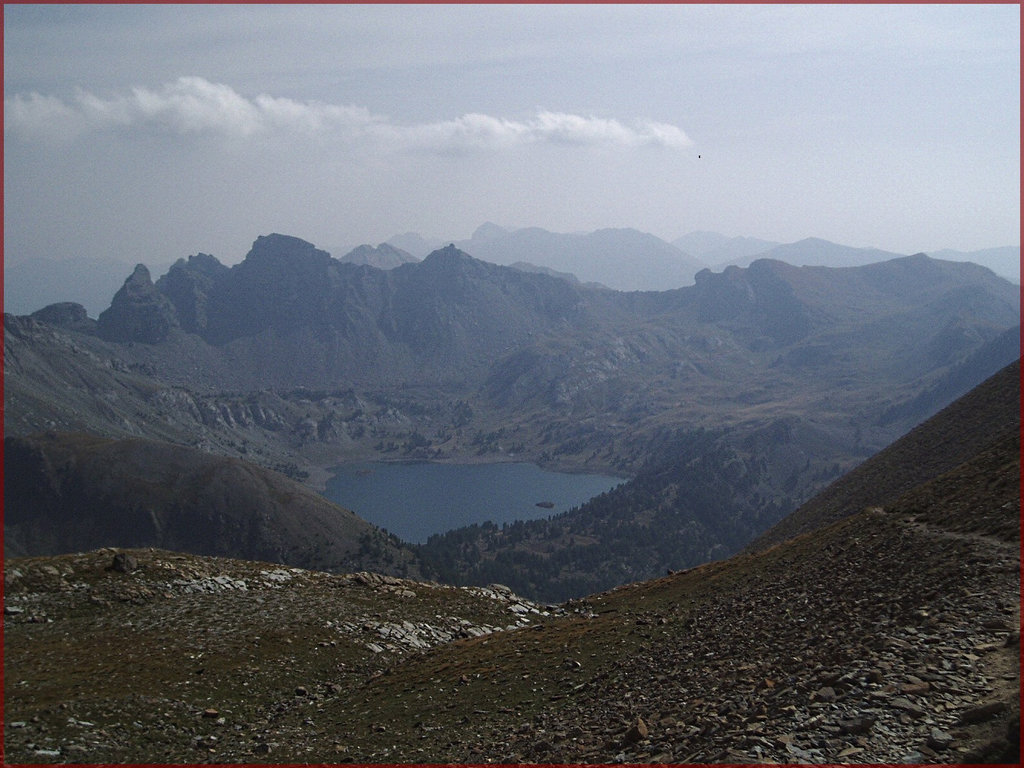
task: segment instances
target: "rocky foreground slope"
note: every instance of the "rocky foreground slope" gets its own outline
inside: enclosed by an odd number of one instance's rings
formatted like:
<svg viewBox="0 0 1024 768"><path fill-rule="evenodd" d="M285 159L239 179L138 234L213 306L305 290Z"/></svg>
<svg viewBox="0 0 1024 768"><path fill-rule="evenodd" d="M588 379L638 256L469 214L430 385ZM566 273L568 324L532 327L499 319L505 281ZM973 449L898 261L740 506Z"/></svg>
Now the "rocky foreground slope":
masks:
<svg viewBox="0 0 1024 768"><path fill-rule="evenodd" d="M888 503L771 548L547 609L494 588L455 588L364 574L336 576L265 564L142 550L8 560L5 564L5 757L7 762L675 762L928 763L1017 762L1019 727L1019 440L1014 432L942 477Z"/></svg>

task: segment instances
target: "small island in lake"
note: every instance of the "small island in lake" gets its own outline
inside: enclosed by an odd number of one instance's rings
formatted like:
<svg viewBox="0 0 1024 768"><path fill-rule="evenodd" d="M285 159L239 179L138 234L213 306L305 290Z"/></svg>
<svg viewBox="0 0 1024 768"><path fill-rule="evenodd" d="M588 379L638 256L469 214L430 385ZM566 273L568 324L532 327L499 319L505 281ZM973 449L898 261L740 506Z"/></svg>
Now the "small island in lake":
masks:
<svg viewBox="0 0 1024 768"><path fill-rule="evenodd" d="M549 509L553 508L556 505L550 501L541 501L537 502L535 506L542 508Z"/></svg>

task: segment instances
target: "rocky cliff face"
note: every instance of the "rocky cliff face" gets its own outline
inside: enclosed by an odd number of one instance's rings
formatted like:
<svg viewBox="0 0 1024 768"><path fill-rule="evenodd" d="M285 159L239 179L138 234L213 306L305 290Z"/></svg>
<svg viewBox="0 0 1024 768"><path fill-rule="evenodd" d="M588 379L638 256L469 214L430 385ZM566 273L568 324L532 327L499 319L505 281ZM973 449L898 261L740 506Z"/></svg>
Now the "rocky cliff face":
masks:
<svg viewBox="0 0 1024 768"><path fill-rule="evenodd" d="M209 320L207 308L211 289L228 272L228 268L211 255L200 253L185 260L180 258L157 282L156 287L173 303L181 328L187 332L203 335L208 328Z"/></svg>
<svg viewBox="0 0 1024 768"><path fill-rule="evenodd" d="M604 357L615 367L610 350L629 348L624 360L638 358L645 377L666 368L710 370L697 362L711 345L740 354L771 355L770 363L793 369L840 367L867 371L883 352L915 376L961 359L1016 321L1020 299L1011 286L983 268L936 261L920 255L854 269L800 268L763 258L747 268L730 267L718 275L704 269L692 287L650 294L593 290L542 274L530 274L477 260L452 245L434 252L421 262L404 264L388 271L339 261L300 238L274 234L258 238L243 262L229 269L205 253L178 262L154 285L140 264L99 320L100 337L117 342L164 343L181 331L217 348L237 377L256 386L332 386L338 383L462 383L506 390L515 383L503 379L503 368L549 386L550 370L566 370L583 379L566 384L573 391L587 390L593 367L578 357ZM538 372L523 366L528 358L537 362ZM556 365L545 359L551 350L560 357ZM727 379L742 373L721 371ZM238 389L237 379L222 385Z"/></svg>
<svg viewBox="0 0 1024 768"><path fill-rule="evenodd" d="M45 307L32 313L31 317L39 321L69 330L90 334L96 333L96 321L88 317L85 307L80 304L72 302L60 302Z"/></svg>
<svg viewBox="0 0 1024 768"><path fill-rule="evenodd" d="M139 264L114 297L110 307L98 317L98 332L105 339L117 342L127 342L136 341L149 344L155 344L165 340L172 329L179 326L177 314L173 305L153 284L149 271L143 264Z"/></svg>
<svg viewBox="0 0 1024 768"><path fill-rule="evenodd" d="M580 314L581 300L576 290L563 281L482 263L451 247L433 253L421 263L408 263L389 272L336 260L302 239L280 235L258 237L245 261L229 269L205 253L178 262L153 286L144 268L137 269L101 317L100 334L104 339L155 344L167 340L172 329L179 329L223 350L236 370L251 370L258 385L319 385L340 380L377 381L414 378L431 382L472 377L498 353L539 334L555 332Z"/></svg>

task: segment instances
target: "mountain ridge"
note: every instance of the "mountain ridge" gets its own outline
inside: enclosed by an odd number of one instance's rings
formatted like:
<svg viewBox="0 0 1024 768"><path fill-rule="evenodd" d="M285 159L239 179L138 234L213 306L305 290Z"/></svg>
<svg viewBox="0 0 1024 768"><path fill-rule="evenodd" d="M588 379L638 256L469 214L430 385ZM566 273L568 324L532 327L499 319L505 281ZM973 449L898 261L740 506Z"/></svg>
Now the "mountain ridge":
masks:
<svg viewBox="0 0 1024 768"><path fill-rule="evenodd" d="M341 262L302 239L271 234L256 241L251 258L229 268L203 253L177 263L154 284L146 268L133 272L92 334L77 310L66 307L32 317L5 317L5 433L84 430L114 437L149 437L250 459L266 467L295 465L322 484L326 468L347 460L374 458L455 461L525 460L556 468L645 477L644 504L690 515L675 528L693 525L695 549L667 560L657 539L648 539L617 577L636 578L723 554L775 522L838 474L876 451L1017 355L1012 332L1019 322L1019 291L983 267L912 256L855 268L796 267L773 259L698 274L694 285L666 291L612 292L480 261L453 244L389 271ZM696 443L695 463L729 460L749 479L749 487L733 493L727 472L708 473L708 492L724 504L725 527L701 523L672 478L678 468L657 466L658 451L703 432L722 437ZM552 527L544 546L564 547L570 541ZM603 538L611 543L629 536L627 524Z"/></svg>
<svg viewBox="0 0 1024 768"><path fill-rule="evenodd" d="M26 315L53 303L71 301L84 305L90 317L95 318L109 306L109 301L123 281L123 273L132 264L112 258L96 259L72 256L65 258L43 257L21 259L9 254L5 260L4 301L7 313ZM695 231L674 240L662 242L701 260L688 274L686 283L699 268L709 266L718 271L729 265L746 266L756 257L785 244L751 237L728 237L715 232ZM972 261L987 266L1015 284L1020 284L1019 245L968 251L945 249L928 252L936 258L957 261ZM414 259L420 259L449 242L454 242L472 253L473 236L467 240L426 239L412 232L394 236L372 250L392 247ZM371 246L337 249L346 254L338 260L380 260L375 266L395 267L398 262L392 254L373 257L353 255ZM516 230L488 223L473 233L478 239L509 236ZM542 252L532 252L520 261L558 272L568 271L556 265L546 263ZM153 274L164 272L171 264L147 264ZM560 235L549 233L556 239L560 237L581 240L587 233ZM818 239L821 243L845 249L849 248ZM642 262L634 262L635 270L643 270ZM593 282L577 275L581 282ZM666 285L656 284L655 289L663 289Z"/></svg>

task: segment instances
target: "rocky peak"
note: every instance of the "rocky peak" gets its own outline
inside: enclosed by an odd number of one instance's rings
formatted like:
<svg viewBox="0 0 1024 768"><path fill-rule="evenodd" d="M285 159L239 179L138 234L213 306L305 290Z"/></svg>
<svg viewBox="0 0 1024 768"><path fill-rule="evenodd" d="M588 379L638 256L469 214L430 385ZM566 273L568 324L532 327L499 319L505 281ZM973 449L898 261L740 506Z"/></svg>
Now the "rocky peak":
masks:
<svg viewBox="0 0 1024 768"><path fill-rule="evenodd" d="M212 255L200 252L189 256L186 265L189 269L203 273L215 276L227 270L227 268Z"/></svg>
<svg viewBox="0 0 1024 768"><path fill-rule="evenodd" d="M297 237L274 233L257 238L241 266L268 265L287 265L314 264L326 266L331 260L330 254L317 248L312 244Z"/></svg>
<svg viewBox="0 0 1024 768"><path fill-rule="evenodd" d="M135 341L153 344L164 340L172 328L176 328L179 324L174 306L154 285L147 267L140 262L115 295L109 308L99 315L97 328L100 336L111 341Z"/></svg>
<svg viewBox="0 0 1024 768"><path fill-rule="evenodd" d="M473 257L458 248L453 243L443 248L436 250L431 253L421 262L423 266L433 268L453 268L459 266L465 266L478 262Z"/></svg>
<svg viewBox="0 0 1024 768"><path fill-rule="evenodd" d="M491 222L485 222L474 231L471 237L472 241L482 241L495 239L509 235L509 230Z"/></svg>
<svg viewBox="0 0 1024 768"><path fill-rule="evenodd" d="M180 258L156 284L157 289L169 299L174 306L182 328L189 332L202 333L208 325L207 306L210 292L216 282L231 271L210 254L199 253L186 260Z"/></svg>
<svg viewBox="0 0 1024 768"><path fill-rule="evenodd" d="M135 267L132 273L126 280L124 284L124 288L134 291L145 291L148 287L153 285L150 272L144 264L138 263Z"/></svg>
<svg viewBox="0 0 1024 768"><path fill-rule="evenodd" d="M88 333L94 333L96 328L96 321L89 318L83 305L73 302L59 302L45 307L31 314L33 319L72 330L80 331Z"/></svg>
<svg viewBox="0 0 1024 768"><path fill-rule="evenodd" d="M729 266L719 275L703 269L695 276L699 319L704 322L722 322L735 325L754 325L777 343L792 343L802 338L810 331L810 319L807 308L797 299L785 273L789 267L781 262L768 259L759 259L746 268Z"/></svg>

